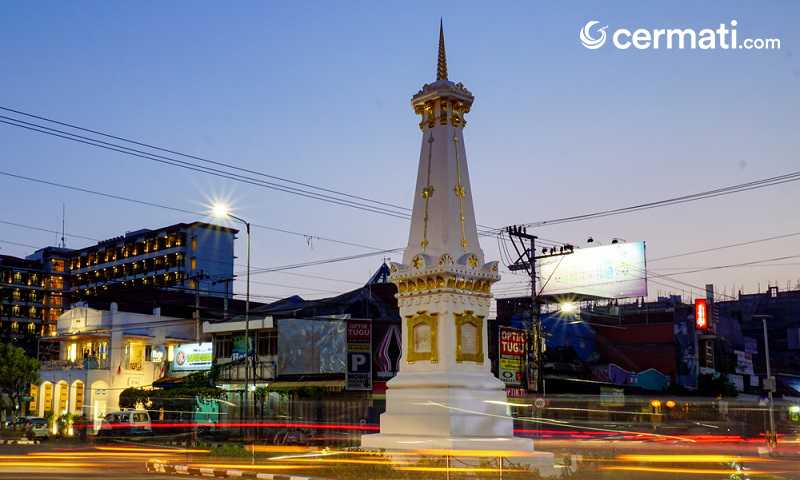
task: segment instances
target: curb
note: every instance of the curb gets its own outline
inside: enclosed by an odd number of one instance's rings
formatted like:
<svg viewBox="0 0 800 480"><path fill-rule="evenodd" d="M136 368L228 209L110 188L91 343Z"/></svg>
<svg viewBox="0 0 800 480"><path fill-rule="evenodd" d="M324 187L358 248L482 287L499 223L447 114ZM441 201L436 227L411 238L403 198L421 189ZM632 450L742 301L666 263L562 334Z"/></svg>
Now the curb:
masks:
<svg viewBox="0 0 800 480"><path fill-rule="evenodd" d="M231 477L240 478L266 480L327 480L320 477L313 477L267 473L261 473L247 470L204 468L178 464L174 465L164 463L150 460L146 462L146 471L149 473L170 474L187 475L218 478L227 478Z"/></svg>
<svg viewBox="0 0 800 480"><path fill-rule="evenodd" d="M14 439L12 440L0 440L0 445L35 445L41 443L41 440L18 439Z"/></svg>

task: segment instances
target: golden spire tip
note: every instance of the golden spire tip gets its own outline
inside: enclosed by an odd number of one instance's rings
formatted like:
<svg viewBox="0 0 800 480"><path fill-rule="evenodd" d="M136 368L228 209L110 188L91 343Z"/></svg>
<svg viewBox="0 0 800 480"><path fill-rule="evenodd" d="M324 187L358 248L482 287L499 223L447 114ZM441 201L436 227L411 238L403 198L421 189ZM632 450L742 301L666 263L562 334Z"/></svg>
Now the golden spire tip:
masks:
<svg viewBox="0 0 800 480"><path fill-rule="evenodd" d="M443 21L440 17L439 45L438 53L437 76L437 81L442 80L448 80L447 67L445 47L445 42L443 28Z"/></svg>

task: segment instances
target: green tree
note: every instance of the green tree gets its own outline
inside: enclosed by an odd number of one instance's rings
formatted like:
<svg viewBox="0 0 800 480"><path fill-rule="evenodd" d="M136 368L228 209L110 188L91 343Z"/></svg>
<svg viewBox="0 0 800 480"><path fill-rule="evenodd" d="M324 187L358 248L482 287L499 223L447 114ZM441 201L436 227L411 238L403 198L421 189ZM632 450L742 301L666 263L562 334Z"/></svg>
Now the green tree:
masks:
<svg viewBox="0 0 800 480"><path fill-rule="evenodd" d="M39 370L40 366L38 360L28 356L24 350L13 345L0 343L0 394L6 394L11 401L13 408L21 407L20 400L28 391L30 385L39 382Z"/></svg>

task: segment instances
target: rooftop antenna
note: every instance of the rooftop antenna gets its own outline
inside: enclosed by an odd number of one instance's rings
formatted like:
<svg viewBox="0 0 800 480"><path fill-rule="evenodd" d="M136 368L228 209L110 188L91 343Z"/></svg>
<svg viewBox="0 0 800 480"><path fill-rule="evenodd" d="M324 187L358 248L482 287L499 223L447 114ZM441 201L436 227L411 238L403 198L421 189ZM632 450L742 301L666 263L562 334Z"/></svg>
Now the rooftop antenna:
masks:
<svg viewBox="0 0 800 480"><path fill-rule="evenodd" d="M65 239L65 205L62 201L62 227L61 232L60 247L62 248L66 248Z"/></svg>

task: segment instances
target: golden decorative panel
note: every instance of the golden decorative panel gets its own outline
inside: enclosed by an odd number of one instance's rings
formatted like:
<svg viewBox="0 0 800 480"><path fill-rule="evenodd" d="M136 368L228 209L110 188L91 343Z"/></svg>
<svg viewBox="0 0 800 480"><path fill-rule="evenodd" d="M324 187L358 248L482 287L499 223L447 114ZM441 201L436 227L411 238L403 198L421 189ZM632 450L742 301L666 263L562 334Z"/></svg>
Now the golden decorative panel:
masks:
<svg viewBox="0 0 800 480"><path fill-rule="evenodd" d="M438 362L438 313L429 314L421 310L417 315L407 316L406 320L407 332L406 361L410 363L422 361Z"/></svg>
<svg viewBox="0 0 800 480"><path fill-rule="evenodd" d="M474 312L468 310L463 313L454 313L456 329L456 361L460 363L466 361L480 363L484 363L483 338L483 317L475 315Z"/></svg>

